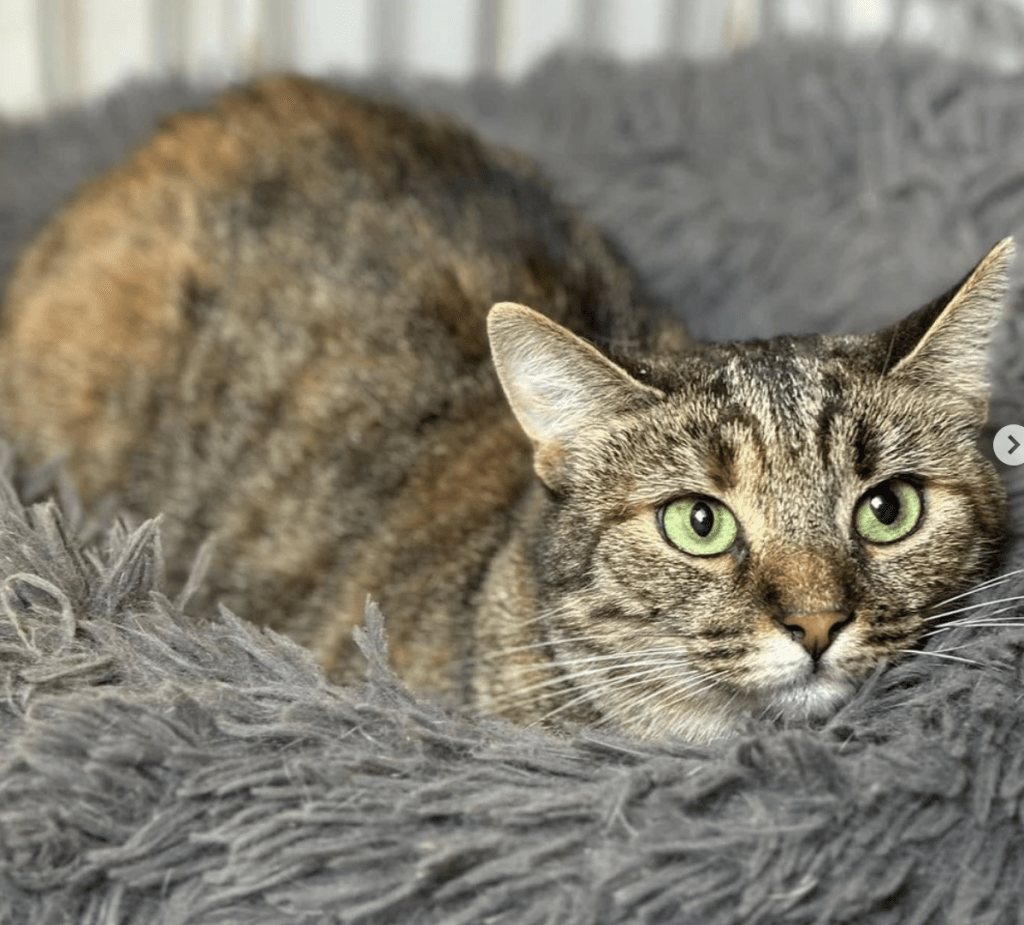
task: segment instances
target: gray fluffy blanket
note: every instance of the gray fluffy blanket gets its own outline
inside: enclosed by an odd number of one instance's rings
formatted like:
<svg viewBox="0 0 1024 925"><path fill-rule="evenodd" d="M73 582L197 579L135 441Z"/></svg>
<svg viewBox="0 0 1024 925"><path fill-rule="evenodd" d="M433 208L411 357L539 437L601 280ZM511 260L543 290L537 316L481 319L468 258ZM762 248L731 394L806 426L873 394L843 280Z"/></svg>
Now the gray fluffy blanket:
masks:
<svg viewBox="0 0 1024 925"><path fill-rule="evenodd" d="M964 660L920 654L875 678L822 729L751 728L741 738L709 748L643 745L583 730L567 741L498 723L470 723L410 696L387 671L381 623L372 612L362 639L369 666L366 683L342 689L326 684L307 653L226 613L187 616L189 589L164 587L157 524L93 533L57 474L23 472L7 453L0 498L0 923L618 923L1024 923L1024 626L977 626L931 640ZM462 116L489 136L535 153L563 191L616 236L649 278L703 337L756 336L787 330L862 330L891 319L938 293L1004 234L1024 231L1024 79L901 50L776 46L717 63L634 66L555 60L514 88L495 84L398 86L398 92ZM0 125L0 275L33 225L82 177L120 156L163 113L205 98L199 91L165 85L128 89L97 108L30 126ZM995 422L1024 421L1024 323L1018 287L996 357ZM1024 594L1019 575L968 599L972 603ZM972 610L996 623L1022 613L1013 601ZM1019 531L1024 472L1008 471ZM1012 543L1005 570L1024 567L1024 541ZM22 507L54 490L63 504Z"/></svg>

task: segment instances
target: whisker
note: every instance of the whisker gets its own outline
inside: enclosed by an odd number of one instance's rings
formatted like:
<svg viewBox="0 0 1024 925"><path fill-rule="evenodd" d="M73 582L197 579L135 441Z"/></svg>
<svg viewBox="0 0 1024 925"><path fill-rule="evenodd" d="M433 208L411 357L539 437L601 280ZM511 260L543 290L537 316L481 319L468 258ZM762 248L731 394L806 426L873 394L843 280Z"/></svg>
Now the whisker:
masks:
<svg viewBox="0 0 1024 925"><path fill-rule="evenodd" d="M981 602L969 605L950 611L945 611L934 614L926 618L929 622L946 618L970 611L1001 604L1011 604L1024 601L1024 595L1017 595L1012 597Z"/></svg>
<svg viewBox="0 0 1024 925"><path fill-rule="evenodd" d="M597 676L611 683L605 687L614 686L621 679L609 679L609 666L591 666L579 671L570 666L564 666L553 663L537 666L544 671L558 672L555 676L505 693L491 699L491 703L514 702L525 695L563 684L576 682L589 677ZM653 663L641 664L645 671L651 672L661 668L679 669L679 659L664 659ZM635 669L637 667L626 662L622 667ZM619 659L625 661L620 654Z"/></svg>
<svg viewBox="0 0 1024 925"><path fill-rule="evenodd" d="M999 670L1008 670L1013 667L1009 662L993 659L986 661L975 661L980 666L986 668L996 668ZM942 656L948 653L961 650L965 648L969 648L971 644L963 644L961 645L945 647L937 650L923 650L925 653L929 651L940 656Z"/></svg>
<svg viewBox="0 0 1024 925"><path fill-rule="evenodd" d="M530 667L541 672L559 672L556 675L492 698L492 704L515 701L525 694L531 693L564 683L597 675L607 678L611 670L617 667L634 670L639 666L646 666L647 670L670 669L673 673L679 671L681 650L678 644L663 643L636 650L606 653L575 658L568 664L545 662ZM551 643L544 643L510 647L471 661L485 664L492 663L496 659L505 659L518 652L527 652Z"/></svg>
<svg viewBox="0 0 1024 925"><path fill-rule="evenodd" d="M957 651L964 649L969 649L974 647L976 643L972 641L968 641L955 645L943 646L945 647L921 651L927 651L934 652L939 654Z"/></svg>
<svg viewBox="0 0 1024 925"><path fill-rule="evenodd" d="M579 612L580 607L588 602L593 603L599 603L600 599L590 601L588 596L582 600L578 599L574 601L566 601L553 607L549 607L540 610L531 617L518 623L519 627L528 627L545 619L555 619ZM594 579L593 569L585 574L592 583Z"/></svg>
<svg viewBox="0 0 1024 925"><path fill-rule="evenodd" d="M621 649L615 652L572 658L572 664L579 664L649 657L649 655L664 654L674 654L678 656L683 648L677 643L635 650ZM540 643L509 647L485 655L475 660L480 661L499 659L503 661L514 655L566 643L562 639ZM570 640L574 642L586 640Z"/></svg>
<svg viewBox="0 0 1024 925"><path fill-rule="evenodd" d="M988 667L985 663L978 660L960 656L951 655L944 651L936 651L924 649L919 650L911 649L905 649L902 653L923 656L928 656L955 661L983 668Z"/></svg>
<svg viewBox="0 0 1024 925"><path fill-rule="evenodd" d="M591 693L597 688L593 687L581 690L577 696L549 711L542 718L539 722L546 722L566 710L570 709L582 702L591 701ZM602 692L613 689L620 690L638 686L651 680L650 672L645 672L643 676L634 674L617 680L614 685L604 685L600 688ZM662 689L657 689L641 701L629 704L633 709L653 697L662 693ZM690 687L696 687L705 680L715 680L710 678L693 677L690 681ZM657 680L657 674L653 680Z"/></svg>
<svg viewBox="0 0 1024 925"><path fill-rule="evenodd" d="M948 627L974 625L975 621L985 620L1003 613L1016 612L1015 601L1000 607L990 613L986 612L977 613L955 619L949 619L938 626L931 628L928 632L935 632ZM959 614L967 613L970 608L964 608L957 611L950 612L946 617L955 617ZM993 606L999 602L992 602Z"/></svg>
<svg viewBox="0 0 1024 925"><path fill-rule="evenodd" d="M922 638L929 638L958 629L969 628L1009 628L1024 627L1024 619L1017 619L995 620L985 618L975 621L958 621L954 623L936 628L922 635Z"/></svg>
<svg viewBox="0 0 1024 925"><path fill-rule="evenodd" d="M509 690L498 695L489 697L488 702L489 708L495 708L510 703L515 703L530 695L563 685L572 677L562 673L556 673L551 677ZM548 672L557 672L558 666L553 663L541 666L541 670ZM587 674L605 674L600 668L592 668L587 671L578 673L581 677Z"/></svg>
<svg viewBox="0 0 1024 925"><path fill-rule="evenodd" d="M590 676L596 673L605 674L605 678L600 685L586 681L580 689L577 695L549 712L542 718L545 720L586 700L590 700L593 692L598 689L602 692L626 689L664 680L670 671L674 677L670 686L680 688L684 685L693 687L715 677L711 672L703 672L696 674L688 673L682 678L678 677L680 666L678 659L661 659L653 661L641 662L625 666L631 669L629 673L621 677L609 679L604 672L596 672L592 669L582 672L569 672L561 678L570 682L577 682L584 676Z"/></svg>
<svg viewBox="0 0 1024 925"><path fill-rule="evenodd" d="M645 696L630 704L631 709L640 709L655 698L673 698L670 703L673 708L695 693L704 693L723 683L719 674L710 672L704 672L699 674L688 677L676 679L670 683L650 692Z"/></svg>
<svg viewBox="0 0 1024 925"><path fill-rule="evenodd" d="M1012 578L1020 574L1024 573L1024 568L1013 570L985 581L961 593L944 600L938 606L944 606L962 598L991 588L1007 582Z"/></svg>

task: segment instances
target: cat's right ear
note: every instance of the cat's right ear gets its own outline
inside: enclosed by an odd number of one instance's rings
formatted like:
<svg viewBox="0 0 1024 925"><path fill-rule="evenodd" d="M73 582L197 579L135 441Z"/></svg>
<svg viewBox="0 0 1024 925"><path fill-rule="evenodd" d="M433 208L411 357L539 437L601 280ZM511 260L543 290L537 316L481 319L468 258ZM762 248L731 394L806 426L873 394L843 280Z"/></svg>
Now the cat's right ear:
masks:
<svg viewBox="0 0 1024 925"><path fill-rule="evenodd" d="M538 476L550 486L557 482L558 470L567 450L585 434L606 425L610 418L662 399L663 393L638 381L584 340L536 311L516 303L499 303L492 308L487 319L488 333L496 371L515 416L534 445L534 464Z"/></svg>
<svg viewBox="0 0 1024 925"><path fill-rule="evenodd" d="M1008 290L1008 269L1016 250L1012 237L998 243L963 280L939 298L914 313L883 334L882 372L887 375L909 377L943 394L957 394L982 414L987 403L988 389L987 349L991 333L1003 314L1005 297Z"/></svg>

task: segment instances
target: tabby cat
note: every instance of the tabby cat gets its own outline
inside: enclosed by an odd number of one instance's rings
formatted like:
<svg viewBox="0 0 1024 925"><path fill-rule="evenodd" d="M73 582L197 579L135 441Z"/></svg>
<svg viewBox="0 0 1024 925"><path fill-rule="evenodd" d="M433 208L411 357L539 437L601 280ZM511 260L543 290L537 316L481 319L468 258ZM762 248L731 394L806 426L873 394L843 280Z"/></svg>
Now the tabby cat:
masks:
<svg viewBox="0 0 1024 925"><path fill-rule="evenodd" d="M794 721L825 716L863 679L915 646L931 608L989 573L1004 535L1005 491L975 445L987 412L986 341L1001 311L1013 243L1003 240L956 288L889 329L869 336L795 337L725 345L695 344L598 230L556 200L533 164L512 152L490 149L456 124L286 76L224 94L210 110L173 117L123 166L84 188L39 234L10 279L0 334L0 414L6 432L32 461L62 459L90 505L115 495L137 517L162 512L170 576L181 583L204 537L216 539L207 584L192 607L202 613L218 601L311 647L335 680L363 670L351 633L370 596L384 609L394 667L415 690L526 724L602 723L640 736L711 740L762 714Z"/></svg>

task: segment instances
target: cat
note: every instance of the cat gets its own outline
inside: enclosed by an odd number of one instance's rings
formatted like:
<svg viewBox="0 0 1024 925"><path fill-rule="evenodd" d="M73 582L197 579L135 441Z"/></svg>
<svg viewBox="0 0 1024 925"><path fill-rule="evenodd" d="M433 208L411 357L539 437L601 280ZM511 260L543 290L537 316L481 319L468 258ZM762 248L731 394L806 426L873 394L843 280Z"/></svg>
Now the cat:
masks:
<svg viewBox="0 0 1024 925"><path fill-rule="evenodd" d="M933 607L992 572L1005 535L1006 497L998 476L975 446L987 413L986 341L1002 310L1013 241L1001 241L957 287L886 330L865 336L807 336L728 344L696 343L603 234L555 196L537 167L521 154L489 147L455 123L298 77L276 77L222 94L208 110L174 116L122 166L84 187L38 234L11 275L0 325L0 423L29 461L62 460L88 505L114 497L138 518L162 513L169 579L182 584L205 537L215 538L207 580L190 609L206 613L218 602L311 648L332 680L357 678L364 665L351 636L370 597L384 610L393 667L412 688L452 705L556 730L596 723L639 737L708 741L734 733L756 715L799 722L827 717L870 675L917 645Z"/></svg>

